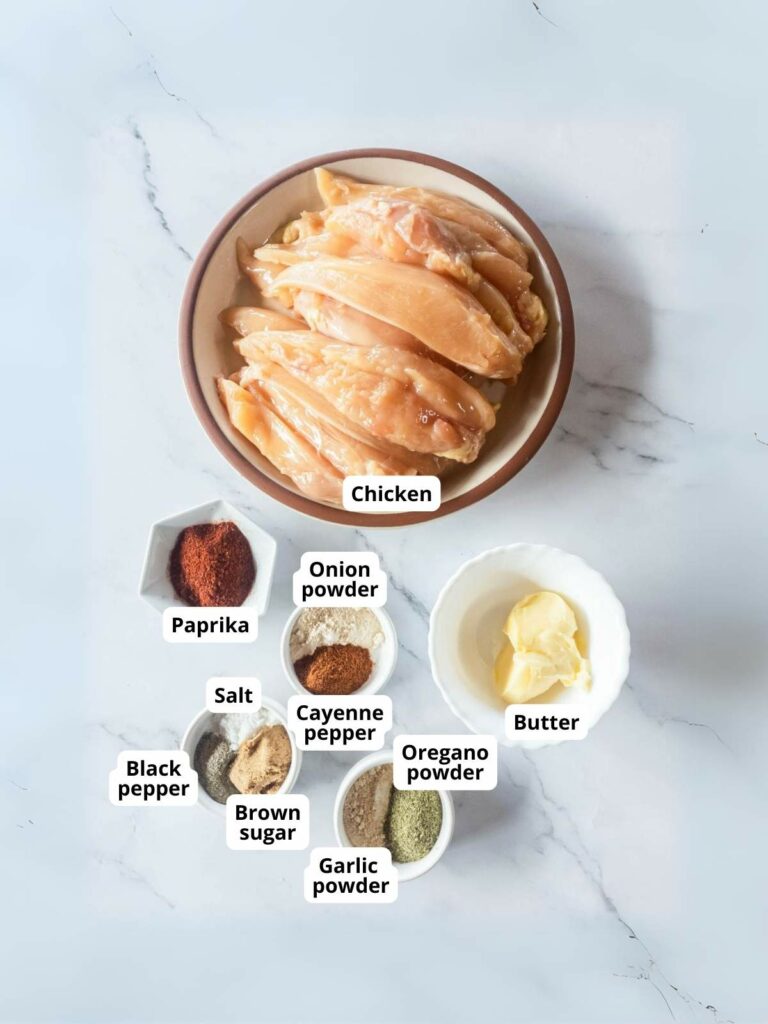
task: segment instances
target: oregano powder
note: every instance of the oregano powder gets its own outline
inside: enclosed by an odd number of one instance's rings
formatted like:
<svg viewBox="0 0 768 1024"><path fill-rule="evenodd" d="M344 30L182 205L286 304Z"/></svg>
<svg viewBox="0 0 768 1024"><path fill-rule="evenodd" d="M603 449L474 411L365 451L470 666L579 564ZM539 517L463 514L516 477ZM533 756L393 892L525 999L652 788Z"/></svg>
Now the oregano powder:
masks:
<svg viewBox="0 0 768 1024"><path fill-rule="evenodd" d="M419 860L426 856L436 843L442 826L442 803L438 791L397 790L393 788L385 828L386 846L391 850L393 861L407 863Z"/></svg>
<svg viewBox="0 0 768 1024"><path fill-rule="evenodd" d="M409 791L396 789L393 784L393 768L391 762L368 769L353 782L346 794L342 813L344 829L348 842L354 847L383 846L391 851L393 862L408 863L420 860L432 850L442 829L443 817L441 796L437 791Z"/></svg>

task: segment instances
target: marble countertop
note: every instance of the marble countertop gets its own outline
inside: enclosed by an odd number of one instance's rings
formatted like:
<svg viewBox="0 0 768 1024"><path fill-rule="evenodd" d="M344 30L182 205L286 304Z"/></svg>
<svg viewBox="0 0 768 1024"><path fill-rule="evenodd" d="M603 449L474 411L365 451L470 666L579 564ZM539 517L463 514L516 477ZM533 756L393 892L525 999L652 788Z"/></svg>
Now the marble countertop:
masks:
<svg viewBox="0 0 768 1024"><path fill-rule="evenodd" d="M765 9L756 4L483 1L453 8L434 2L254 4L115 0L109 4L26 4L3 11L1 107L7 147L2 164L6 495L3 505L4 625L0 782L3 879L1 1020L61 1022L664 1022L755 1022L768 1020L765 974L766 866L765 508L768 497L768 359L759 315L746 299L764 288L766 144L752 107L765 82ZM471 511L401 532L346 530L301 518L247 486L209 444L186 401L177 363L175 321L191 259L218 217L256 182L307 154L360 145L407 147L451 158L499 184L541 224L561 260L573 295L577 333L576 373L559 424L529 468ZM288 697L277 650L299 555L312 548L375 550L390 576L390 610L403 645L391 686L397 728L419 733L460 729L430 678L425 652L429 611L442 584L462 561L495 544L544 541L579 554L607 576L626 606L634 646L630 678L616 705L585 742L528 753L505 749L495 792L458 794L456 839L441 864L386 907L316 907L305 904L300 883L307 854L238 855L227 850L219 823L203 810L115 809L107 801L107 774L120 750L174 746L201 705L208 676L258 674L271 697ZM216 496L240 505L279 540L272 604L255 647L175 646L162 642L159 616L136 596L150 522ZM332 841L331 807L338 781L355 756L305 755L300 788L312 798L312 845Z"/></svg>

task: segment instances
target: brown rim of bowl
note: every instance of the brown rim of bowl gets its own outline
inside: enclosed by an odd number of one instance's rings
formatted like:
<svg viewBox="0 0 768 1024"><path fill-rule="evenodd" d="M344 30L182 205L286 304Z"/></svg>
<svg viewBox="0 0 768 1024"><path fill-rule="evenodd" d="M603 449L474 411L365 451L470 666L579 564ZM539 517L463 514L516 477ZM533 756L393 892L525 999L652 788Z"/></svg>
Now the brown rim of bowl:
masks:
<svg viewBox="0 0 768 1024"><path fill-rule="evenodd" d="M530 217L504 193L485 179L461 166L443 159L414 151L382 148L361 148L321 154L291 165L256 186L225 215L206 240L192 266L183 295L179 325L180 362L187 392L197 416L212 442L239 473L271 497L308 516L333 523L357 527L391 527L412 525L436 519L467 507L496 491L524 468L536 453L553 428L564 402L573 370L575 344L572 304L562 269L544 234ZM353 512L325 505L288 489L267 476L242 455L220 428L205 400L193 357L192 344L192 323L199 287L210 258L231 226L258 200L284 181L319 166L344 160L367 157L385 157L429 165L462 178L492 197L522 224L533 240L551 276L560 308L562 345L560 363L551 396L534 429L518 451L494 474L464 494L441 504L437 511L424 512L370 514Z"/></svg>

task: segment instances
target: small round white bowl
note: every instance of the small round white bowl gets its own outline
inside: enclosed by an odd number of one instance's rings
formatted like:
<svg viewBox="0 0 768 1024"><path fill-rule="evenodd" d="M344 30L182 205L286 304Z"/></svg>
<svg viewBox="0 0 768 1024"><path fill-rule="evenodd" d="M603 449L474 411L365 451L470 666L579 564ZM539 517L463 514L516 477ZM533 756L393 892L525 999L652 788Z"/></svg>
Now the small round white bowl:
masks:
<svg viewBox="0 0 768 1024"><path fill-rule="evenodd" d="M371 695L381 690L390 678L396 665L398 648L396 632L392 620L383 608L369 608L378 619L383 635L383 642L374 654L374 666L370 678L350 696ZM300 681L294 669L290 654L290 639L295 623L304 608L300 607L295 609L288 619L283 631L281 643L281 657L285 674L293 688L301 695L314 695Z"/></svg>
<svg viewBox="0 0 768 1024"><path fill-rule="evenodd" d="M441 858L450 844L453 835L455 818L454 804L450 791L438 790L442 805L442 822L441 829L435 844L427 855L420 860L407 863L392 861L401 882L417 878L431 869ZM382 750L367 755L357 762L347 773L339 786L334 807L334 825L338 844L343 847L354 848L347 836L343 822L343 808L347 792L356 779L370 769L393 761L393 754L392 750Z"/></svg>
<svg viewBox="0 0 768 1024"><path fill-rule="evenodd" d="M476 733L495 735L502 745L533 749L563 742L555 733L551 739L531 741L510 740L505 733L505 705L493 686L493 665L505 640L502 627L511 608L524 596L544 589L560 593L573 608L591 665L592 683L589 690L557 688L532 703L584 705L588 730L611 708L629 672L630 637L624 609L607 581L580 558L548 546L520 543L489 550L464 564L445 584L431 613L429 635L429 656L433 677L448 705L469 729Z"/></svg>
<svg viewBox="0 0 768 1024"><path fill-rule="evenodd" d="M302 758L302 752L296 745L294 736L288 728L286 709L277 702L267 697L262 697L262 706L272 711L286 729L291 743L292 759L291 766L285 780L278 793L284 796L292 791L300 773ZM194 754L198 744L206 732L217 732L215 719L221 715L205 709L198 713L189 725L179 747L189 755L190 767L194 767ZM199 781L198 792L199 805L223 817L226 813L226 805L213 800L206 791L201 781Z"/></svg>

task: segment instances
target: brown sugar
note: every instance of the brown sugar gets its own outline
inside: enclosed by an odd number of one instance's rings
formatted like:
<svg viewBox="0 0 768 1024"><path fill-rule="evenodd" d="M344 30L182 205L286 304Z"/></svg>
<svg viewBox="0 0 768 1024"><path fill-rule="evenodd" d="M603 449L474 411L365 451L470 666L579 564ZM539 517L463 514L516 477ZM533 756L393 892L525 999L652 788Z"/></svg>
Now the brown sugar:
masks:
<svg viewBox="0 0 768 1024"><path fill-rule="evenodd" d="M229 779L239 792L246 794L268 794L277 792L285 781L292 763L292 751L290 739L284 726L277 724L265 726L241 743L229 772Z"/></svg>

